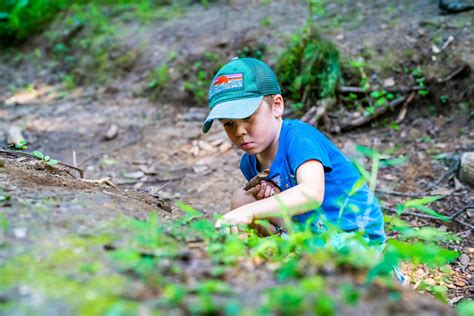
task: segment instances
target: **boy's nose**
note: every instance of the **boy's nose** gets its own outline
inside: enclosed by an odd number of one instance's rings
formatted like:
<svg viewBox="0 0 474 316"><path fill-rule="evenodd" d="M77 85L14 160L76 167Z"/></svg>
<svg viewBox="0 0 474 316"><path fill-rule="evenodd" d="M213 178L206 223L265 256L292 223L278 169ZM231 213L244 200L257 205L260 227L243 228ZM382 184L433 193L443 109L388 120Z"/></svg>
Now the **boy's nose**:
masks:
<svg viewBox="0 0 474 316"><path fill-rule="evenodd" d="M246 130L244 126L242 125L244 124L241 124L237 123L236 126L235 135L237 136L241 136L246 134Z"/></svg>

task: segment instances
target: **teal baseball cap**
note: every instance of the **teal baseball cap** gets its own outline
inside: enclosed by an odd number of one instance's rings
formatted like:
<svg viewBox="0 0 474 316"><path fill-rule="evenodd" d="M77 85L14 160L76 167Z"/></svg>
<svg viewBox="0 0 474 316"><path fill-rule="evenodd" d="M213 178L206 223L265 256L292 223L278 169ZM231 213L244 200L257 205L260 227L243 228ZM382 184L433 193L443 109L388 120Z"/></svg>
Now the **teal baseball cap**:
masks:
<svg viewBox="0 0 474 316"><path fill-rule="evenodd" d="M264 96L282 93L276 77L274 73L266 63L254 58L238 58L236 57L222 67L213 78L208 93L209 105L210 111L202 127L202 132L207 133L215 119L242 119L251 116L257 109Z"/></svg>

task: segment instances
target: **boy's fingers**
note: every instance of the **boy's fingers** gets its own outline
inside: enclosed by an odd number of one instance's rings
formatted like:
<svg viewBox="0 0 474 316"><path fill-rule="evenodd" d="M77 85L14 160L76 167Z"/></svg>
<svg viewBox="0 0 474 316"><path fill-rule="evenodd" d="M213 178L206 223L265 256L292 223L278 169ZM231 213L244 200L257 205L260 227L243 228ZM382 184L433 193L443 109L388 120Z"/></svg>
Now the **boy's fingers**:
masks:
<svg viewBox="0 0 474 316"><path fill-rule="evenodd" d="M274 191L274 190L271 186L267 186L265 190L265 195L264 193L265 198L270 197L272 195L272 191Z"/></svg>

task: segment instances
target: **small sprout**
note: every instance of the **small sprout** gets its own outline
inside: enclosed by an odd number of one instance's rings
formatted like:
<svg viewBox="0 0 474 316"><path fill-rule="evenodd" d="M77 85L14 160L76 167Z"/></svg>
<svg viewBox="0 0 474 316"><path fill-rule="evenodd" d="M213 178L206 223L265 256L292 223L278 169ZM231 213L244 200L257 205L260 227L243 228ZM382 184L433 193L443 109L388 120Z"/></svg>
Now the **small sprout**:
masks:
<svg viewBox="0 0 474 316"><path fill-rule="evenodd" d="M45 162L49 165L53 166L59 163L59 161L54 159L51 159L49 155L45 155L40 151L34 151L33 154L35 157Z"/></svg>
<svg viewBox="0 0 474 316"><path fill-rule="evenodd" d="M10 145L12 146L10 147L14 147L12 148L19 150L23 150L27 149L27 144L28 144L26 140L20 140L18 143Z"/></svg>
<svg viewBox="0 0 474 316"><path fill-rule="evenodd" d="M34 156L42 160L44 158L44 154L42 152L38 151L34 151L33 154Z"/></svg>
<svg viewBox="0 0 474 316"><path fill-rule="evenodd" d="M419 90L418 93L420 96L425 96L429 94L428 90Z"/></svg>

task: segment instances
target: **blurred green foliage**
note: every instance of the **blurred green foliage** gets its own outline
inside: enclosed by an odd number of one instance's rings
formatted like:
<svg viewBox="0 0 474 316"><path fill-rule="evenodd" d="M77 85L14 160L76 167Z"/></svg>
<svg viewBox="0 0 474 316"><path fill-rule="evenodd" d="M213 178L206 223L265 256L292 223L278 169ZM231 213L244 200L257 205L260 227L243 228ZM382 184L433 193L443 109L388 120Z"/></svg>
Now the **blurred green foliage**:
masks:
<svg viewBox="0 0 474 316"><path fill-rule="evenodd" d="M314 105L316 100L334 96L338 84L341 76L341 72L339 64L339 53L336 47L328 40L324 39L316 29L315 23L313 20L313 14L324 14L324 7L320 1L309 1L309 16L306 23L301 32L292 36L287 49L281 55L275 67L276 73L281 85L286 91L286 96L296 102L293 110L304 110L310 105Z"/></svg>
<svg viewBox="0 0 474 316"><path fill-rule="evenodd" d="M67 7L70 1L64 0L2 0L0 3L0 45L12 45L25 40L29 37L43 29L45 25L49 22L62 10Z"/></svg>

